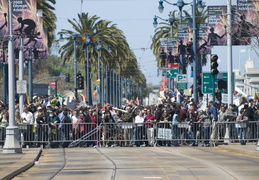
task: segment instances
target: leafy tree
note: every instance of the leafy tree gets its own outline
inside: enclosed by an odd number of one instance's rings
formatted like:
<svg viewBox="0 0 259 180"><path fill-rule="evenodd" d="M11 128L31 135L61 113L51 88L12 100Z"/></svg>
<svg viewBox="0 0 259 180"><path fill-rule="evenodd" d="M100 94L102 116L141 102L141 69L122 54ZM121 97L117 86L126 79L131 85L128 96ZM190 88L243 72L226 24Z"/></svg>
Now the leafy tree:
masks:
<svg viewBox="0 0 259 180"><path fill-rule="evenodd" d="M54 32L56 29L56 23L57 19L55 13L53 11L56 9L52 6L55 4L56 4L56 0L37 0L37 9L42 9L43 11L43 27L48 29L48 45L50 48L54 40Z"/></svg>
<svg viewBox="0 0 259 180"><path fill-rule="evenodd" d="M90 47L91 66L94 72L97 73L98 53L97 45L99 40L101 41L102 45L101 55L103 63L114 69L122 75L126 77L131 76L135 77L135 70L138 69L137 65L137 61L129 47L125 37L122 31L116 27L117 26L110 21L102 20L95 15L90 17L88 13L78 14L78 20L75 19L67 21L73 26L74 31L64 29L58 34L64 34L64 36L67 36L67 43L62 46L59 51L63 60L63 63L69 62L73 56L74 52L74 40L73 36L77 34L76 42L77 46L76 47L77 61L81 63L81 64L85 62L86 58L86 54L84 50L86 48L86 44L87 36L89 35L91 39ZM112 51L110 52L108 51L108 47L111 47ZM138 73L142 73L139 70Z"/></svg>

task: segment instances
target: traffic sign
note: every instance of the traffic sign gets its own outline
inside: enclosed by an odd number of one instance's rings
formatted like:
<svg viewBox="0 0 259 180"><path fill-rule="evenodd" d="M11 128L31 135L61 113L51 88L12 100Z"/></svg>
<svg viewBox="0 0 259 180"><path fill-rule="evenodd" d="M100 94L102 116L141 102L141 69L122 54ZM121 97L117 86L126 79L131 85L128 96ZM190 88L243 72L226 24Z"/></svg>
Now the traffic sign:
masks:
<svg viewBox="0 0 259 180"><path fill-rule="evenodd" d="M213 78L210 72L203 72L202 75L202 93L205 94L212 94L213 92ZM220 73L221 74L215 76L215 83L214 87L217 88L218 88L218 76L222 77L222 80L228 81L227 74L227 72L224 72ZM234 94L234 88L235 90L234 85L235 87L234 81L235 83L234 77L234 73L232 73L232 78L231 83L232 81L232 89Z"/></svg>
<svg viewBox="0 0 259 180"><path fill-rule="evenodd" d="M223 72L218 74L218 78L216 79L221 79L228 82L228 73L227 72ZM231 82L232 86L232 93L236 92L235 91L235 79L234 72L233 71L231 77L232 77L231 81L232 83ZM227 91L224 93L229 93Z"/></svg>
<svg viewBox="0 0 259 180"><path fill-rule="evenodd" d="M56 81L51 81L50 86L50 88L56 88Z"/></svg>
<svg viewBox="0 0 259 180"><path fill-rule="evenodd" d="M167 63L166 66L167 69L178 69L179 67L179 63Z"/></svg>
<svg viewBox="0 0 259 180"><path fill-rule="evenodd" d="M166 78L176 78L177 74L179 73L179 69L166 69Z"/></svg>
<svg viewBox="0 0 259 180"><path fill-rule="evenodd" d="M202 93L205 94L212 94L213 92L213 87L212 89L213 85L213 81L212 76L210 72L203 72L202 75ZM215 86L216 88L216 85Z"/></svg>
<svg viewBox="0 0 259 180"><path fill-rule="evenodd" d="M188 81L187 74L177 74L176 82L179 83L188 83Z"/></svg>
<svg viewBox="0 0 259 180"><path fill-rule="evenodd" d="M187 83L177 83L176 86L177 89L183 89L181 90L186 89L187 89Z"/></svg>
<svg viewBox="0 0 259 180"><path fill-rule="evenodd" d="M26 94L27 88L27 84L26 80L17 80L17 94Z"/></svg>

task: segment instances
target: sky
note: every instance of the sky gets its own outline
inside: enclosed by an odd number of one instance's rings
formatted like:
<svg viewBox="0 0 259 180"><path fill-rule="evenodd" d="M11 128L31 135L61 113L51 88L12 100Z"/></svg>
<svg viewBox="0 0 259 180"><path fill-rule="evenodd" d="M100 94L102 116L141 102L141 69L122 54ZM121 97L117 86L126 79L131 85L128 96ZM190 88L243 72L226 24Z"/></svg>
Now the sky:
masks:
<svg viewBox="0 0 259 180"><path fill-rule="evenodd" d="M178 10L178 7L170 5L164 2L164 6L165 8L163 13L159 13L158 8L158 4L159 0L82 0L56 0L55 11L57 18L57 27L56 34L63 29L69 29L73 30L72 26L68 23L67 19L78 19L77 15L83 12L87 13L91 16L97 15L100 19L105 20L112 21L112 24L117 24L117 27L123 31L125 35L130 47L134 52L139 64L139 66L146 78L148 83L157 86L162 79L161 74L157 77L157 62L150 48L152 41L152 37L154 34L153 19L155 15L159 16L162 18L167 19L170 11ZM250 47L238 46L233 47L233 69L240 69L242 72L246 60L250 57L253 60L257 59L256 55ZM218 55L219 59L219 66L218 68L220 72L227 72L227 46L223 47L214 47L211 52ZM227 5L227 0L202 0L208 5ZM182 8L191 14L191 5L187 5ZM207 66L202 69L207 72L208 72L210 68L208 63ZM178 0L167 0L171 3L176 3ZM185 3L192 3L192 0L184 0ZM236 0L232 0L232 5L236 5ZM255 61L255 66L259 68L258 62ZM191 82L191 77L187 79Z"/></svg>

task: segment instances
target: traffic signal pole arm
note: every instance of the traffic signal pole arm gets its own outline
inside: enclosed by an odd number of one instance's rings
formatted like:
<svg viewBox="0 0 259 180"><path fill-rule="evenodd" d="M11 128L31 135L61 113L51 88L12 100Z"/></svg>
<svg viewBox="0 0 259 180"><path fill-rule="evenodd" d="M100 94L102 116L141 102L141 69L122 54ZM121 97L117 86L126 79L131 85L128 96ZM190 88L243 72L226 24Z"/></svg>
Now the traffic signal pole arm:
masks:
<svg viewBox="0 0 259 180"><path fill-rule="evenodd" d="M51 79L59 79L66 78L66 75L60 75L62 76L57 76L49 77L37 80L32 83L35 83L46 80Z"/></svg>

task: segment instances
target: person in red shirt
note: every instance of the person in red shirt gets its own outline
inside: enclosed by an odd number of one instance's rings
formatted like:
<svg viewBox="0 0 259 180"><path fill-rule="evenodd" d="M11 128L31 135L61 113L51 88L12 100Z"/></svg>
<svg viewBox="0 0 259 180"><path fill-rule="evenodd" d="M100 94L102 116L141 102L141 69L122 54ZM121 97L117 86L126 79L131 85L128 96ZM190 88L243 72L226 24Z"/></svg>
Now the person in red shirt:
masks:
<svg viewBox="0 0 259 180"><path fill-rule="evenodd" d="M156 123L156 117L151 113L151 109L147 109L147 114L144 119L145 124L146 122L147 131L147 135L149 146L153 146L154 144L154 136L155 138L154 131L154 123Z"/></svg>
<svg viewBox="0 0 259 180"><path fill-rule="evenodd" d="M90 119L91 117L91 131L93 131L96 127L97 129L98 124L97 119L97 113L94 109L90 108L88 112L89 114ZM92 140L92 144L95 146L97 146L97 133L95 133L89 138ZM97 130L96 132L98 132Z"/></svg>

